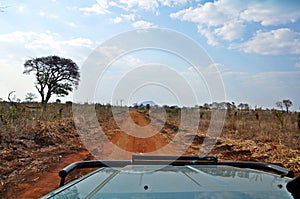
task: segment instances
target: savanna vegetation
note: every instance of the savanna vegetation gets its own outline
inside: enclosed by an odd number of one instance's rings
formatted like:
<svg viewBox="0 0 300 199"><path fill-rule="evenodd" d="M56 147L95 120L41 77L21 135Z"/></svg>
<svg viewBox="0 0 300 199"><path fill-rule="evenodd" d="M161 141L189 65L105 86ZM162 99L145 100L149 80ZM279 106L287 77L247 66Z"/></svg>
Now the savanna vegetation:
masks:
<svg viewBox="0 0 300 199"><path fill-rule="evenodd" d="M53 168L61 167L60 163L70 155L86 152L84 156L77 156L86 159L93 158L86 150L79 137L72 116L72 103L63 104L59 103L50 103L46 111L42 111L42 104L35 102L20 103L1 101L0 106L0 197L13 197L17 193L22 193L28 186L50 176L41 174L53 171ZM286 167L295 171L298 176L300 172L300 114L296 112L277 110L249 109L242 105L238 107L225 108L226 116L223 129L214 147L209 154L215 155L224 160L243 160L260 161L274 163ZM164 122L164 126L159 133L163 135L170 142L180 130L184 132L181 145L188 145L185 154L199 154L207 147L201 144L207 135L212 113L216 107L212 106L204 106L189 108L168 107L148 106L138 106L133 109L143 116L144 118ZM99 123L109 138L113 137L115 131L119 128L114 119L110 105L91 105L85 104L84 106L95 106ZM199 111L200 123L196 132L189 129L180 129L180 114L183 109L188 109L192 111ZM149 117L149 107L152 112L162 109L166 110L166 121L161 121L161 118ZM185 143L185 138L193 136L193 143ZM189 118L191 121L198 118ZM59 181L55 181L55 187ZM123 107L116 107L123 110Z"/></svg>

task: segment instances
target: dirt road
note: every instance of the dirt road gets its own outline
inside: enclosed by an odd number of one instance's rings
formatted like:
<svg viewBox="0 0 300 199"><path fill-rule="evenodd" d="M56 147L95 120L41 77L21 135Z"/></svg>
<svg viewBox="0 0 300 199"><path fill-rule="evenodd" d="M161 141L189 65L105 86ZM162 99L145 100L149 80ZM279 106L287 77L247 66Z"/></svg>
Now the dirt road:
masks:
<svg viewBox="0 0 300 199"><path fill-rule="evenodd" d="M123 154L121 153L118 159L131 159L131 155L135 153L144 154L154 153L158 152L161 154L175 154L178 152L175 148L168 145L170 141L161 133L156 131L154 127L149 124L149 118L144 114L137 111L132 110L130 113L130 119L129 117L124 120L120 127L121 129L125 129L125 132L121 131L114 135L111 140L113 144L124 152ZM144 128L138 128L142 126Z"/></svg>
<svg viewBox="0 0 300 199"><path fill-rule="evenodd" d="M62 121L54 122L39 122L29 129L28 134L25 134L17 140L9 140L11 147L4 150L0 153L1 160L0 169L0 198L38 198L58 188L59 182L58 172L67 165L77 161L90 160L94 158L83 146L75 127L73 120L70 118ZM174 123L166 122L163 129L157 133L151 124L151 120L145 112L141 112L134 110L130 110L130 117L126 118L117 126L110 112L104 112L99 116L109 139L95 146L102 155L100 159L131 159L131 154L136 153L143 153L160 155L164 154L168 155L172 154L181 155L178 151L178 147L191 144L187 150L184 150L184 155L198 155L202 145L201 145L206 135L199 132L192 143L186 143L185 138L190 137L189 133L184 133L183 137L179 136L180 144L172 145L178 130L178 126ZM268 143L258 143L252 140L231 139L227 138L219 138L214 148L210 154L217 155L219 159L228 160L260 161L274 163L296 171L296 175L300 175L299 168L299 154L297 150L293 150L280 144ZM72 172L70 176L72 179L92 170ZM136 131L133 129L144 129L141 131Z"/></svg>
<svg viewBox="0 0 300 199"><path fill-rule="evenodd" d="M79 161L88 160L92 159L88 151L80 151L75 154L70 154L65 156L67 157L62 157L62 161L58 164L52 165L49 171L33 174L35 175L26 176L27 179L23 182L19 184L15 191L15 192L7 194L8 199L9 198L26 198L30 199L34 198L38 198L44 195L57 188L59 184L60 180L58 173L61 169L73 162Z"/></svg>
<svg viewBox="0 0 300 199"><path fill-rule="evenodd" d="M111 147L107 147L107 143L101 143L102 149L100 149L104 155L109 156L102 159L109 159L113 158L124 159L131 159L131 153L150 153L155 151L160 150L166 154L170 154L175 153L176 150L172 148L167 146L168 142L166 138L160 133L156 133L148 138L147 133L153 133L154 129L149 125L149 119L143 114L134 110L130 110L130 117L125 119L122 123L120 129L132 129L133 122L137 125L142 127L149 126L148 131L150 132L142 132L144 133L143 137L137 137L124 132L120 131L113 135L110 140L114 145L117 150L112 149ZM58 175L59 170L70 164L74 162L79 161L94 159L89 152L84 150L82 151L78 151L75 153L67 155L61 158L60 162L51 165L49 170L44 172L31 174L25 178L24 182L21 182L14 190L16 191L9 193L7 193L6 197L11 198L38 198L50 192L58 187L60 179ZM48 154L51 155L57 155L55 154Z"/></svg>

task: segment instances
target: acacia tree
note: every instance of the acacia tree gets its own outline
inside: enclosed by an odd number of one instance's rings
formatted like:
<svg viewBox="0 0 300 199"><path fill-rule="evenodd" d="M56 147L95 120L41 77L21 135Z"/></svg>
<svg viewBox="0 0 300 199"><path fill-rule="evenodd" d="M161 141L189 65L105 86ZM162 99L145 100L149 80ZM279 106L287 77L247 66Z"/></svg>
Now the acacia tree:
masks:
<svg viewBox="0 0 300 199"><path fill-rule="evenodd" d="M69 94L69 92L73 90L73 86L76 88L78 85L80 77L78 65L70 59L62 58L58 56L49 56L47 57L34 58L26 61L24 65L25 69L23 73L26 74L30 74L31 72L35 73L36 80L35 87L38 91L41 97L41 102L44 110L46 110L47 103L53 94L60 96L65 96Z"/></svg>
<svg viewBox="0 0 300 199"><path fill-rule="evenodd" d="M31 102L35 99L37 98L35 94L30 92L26 94L25 99L27 101Z"/></svg>
<svg viewBox="0 0 300 199"><path fill-rule="evenodd" d="M248 104L246 103L241 103L238 105L238 109L239 108L242 110L249 110L250 108Z"/></svg>
<svg viewBox="0 0 300 199"><path fill-rule="evenodd" d="M282 101L278 101L277 103L276 101L276 106L281 109L282 113L283 111L283 102Z"/></svg>
<svg viewBox="0 0 300 199"><path fill-rule="evenodd" d="M280 108L281 108L282 111L284 111L283 108L285 107L287 114L289 111L289 107L291 107L293 105L291 100L287 99L288 100L284 100L276 102L276 106Z"/></svg>
<svg viewBox="0 0 300 199"><path fill-rule="evenodd" d="M289 107L291 107L293 105L291 100L287 99L288 100L284 100L282 101L285 108L286 108L286 112L288 113L289 111Z"/></svg>

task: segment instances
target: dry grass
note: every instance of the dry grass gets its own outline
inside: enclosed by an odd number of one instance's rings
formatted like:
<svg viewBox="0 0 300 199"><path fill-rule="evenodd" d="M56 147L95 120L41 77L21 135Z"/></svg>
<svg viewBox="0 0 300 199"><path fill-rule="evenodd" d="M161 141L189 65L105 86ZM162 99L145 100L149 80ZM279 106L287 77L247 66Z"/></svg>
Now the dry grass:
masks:
<svg viewBox="0 0 300 199"><path fill-rule="evenodd" d="M50 104L46 113L41 112L40 108L27 108L30 107L38 107L40 104L16 104L14 105L3 102L0 105L0 154L1 158L0 175L0 194L14 184L29 172L36 170L46 170L50 163L55 164L57 158L58 150L62 153L73 153L83 148L76 131L72 116L72 106L63 104ZM300 173L300 146L299 113L284 113L273 110L241 111L232 111L226 111L225 123L215 145L210 154L215 155L224 160L243 160L260 161L278 164L295 171L298 176ZM183 110L167 108L165 111L165 115L155 114L155 111L160 112L162 108L152 109L152 115L151 120L164 124L164 128L160 131L171 141L179 130L183 132L182 145L187 145L188 148L185 154L198 154L204 151L206 146L202 145L210 125L212 114L212 110L201 110L198 118L193 116L200 110L196 109L187 109L194 114L187 114L184 128L181 125L181 114ZM118 126L112 113L110 107L97 105L96 110L98 121L102 128L111 136L115 133ZM192 143L185 143L186 138L190 136L196 136ZM200 121L198 126L193 126L199 119ZM140 110L141 113L148 113L144 110ZM121 113L123 108L119 107Z"/></svg>

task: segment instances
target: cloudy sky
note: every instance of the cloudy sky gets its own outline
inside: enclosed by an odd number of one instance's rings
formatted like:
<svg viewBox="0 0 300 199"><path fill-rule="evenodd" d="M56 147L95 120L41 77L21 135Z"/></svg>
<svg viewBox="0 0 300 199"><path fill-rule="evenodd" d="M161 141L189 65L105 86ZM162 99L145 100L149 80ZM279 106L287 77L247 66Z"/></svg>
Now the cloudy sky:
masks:
<svg viewBox="0 0 300 199"><path fill-rule="evenodd" d="M87 58L96 47L118 34L142 28L162 28L175 31L190 38L203 48L212 59L219 72L223 82L227 101L238 103L243 102L249 103L253 107L271 108L275 106L275 102L284 99L292 99L294 111L300 109L300 1L279 1L270 0L256 1L220 0L216 1L162 0L116 0L112 1L104 0L93 1L67 0L4 0L0 1L0 70L0 98L7 100L7 96L10 91L14 91L17 98L24 100L26 93L30 92L37 93L34 87L34 76L22 74L25 61L31 58L52 55L56 55L72 59L81 67ZM124 60L137 64L141 62L145 63L152 60L140 60L142 56L137 59L134 53ZM112 72L118 73L117 68L107 72L107 80ZM72 94L70 96L61 100L72 100ZM201 102L209 101L205 96ZM168 101L167 93L163 101Z"/></svg>

